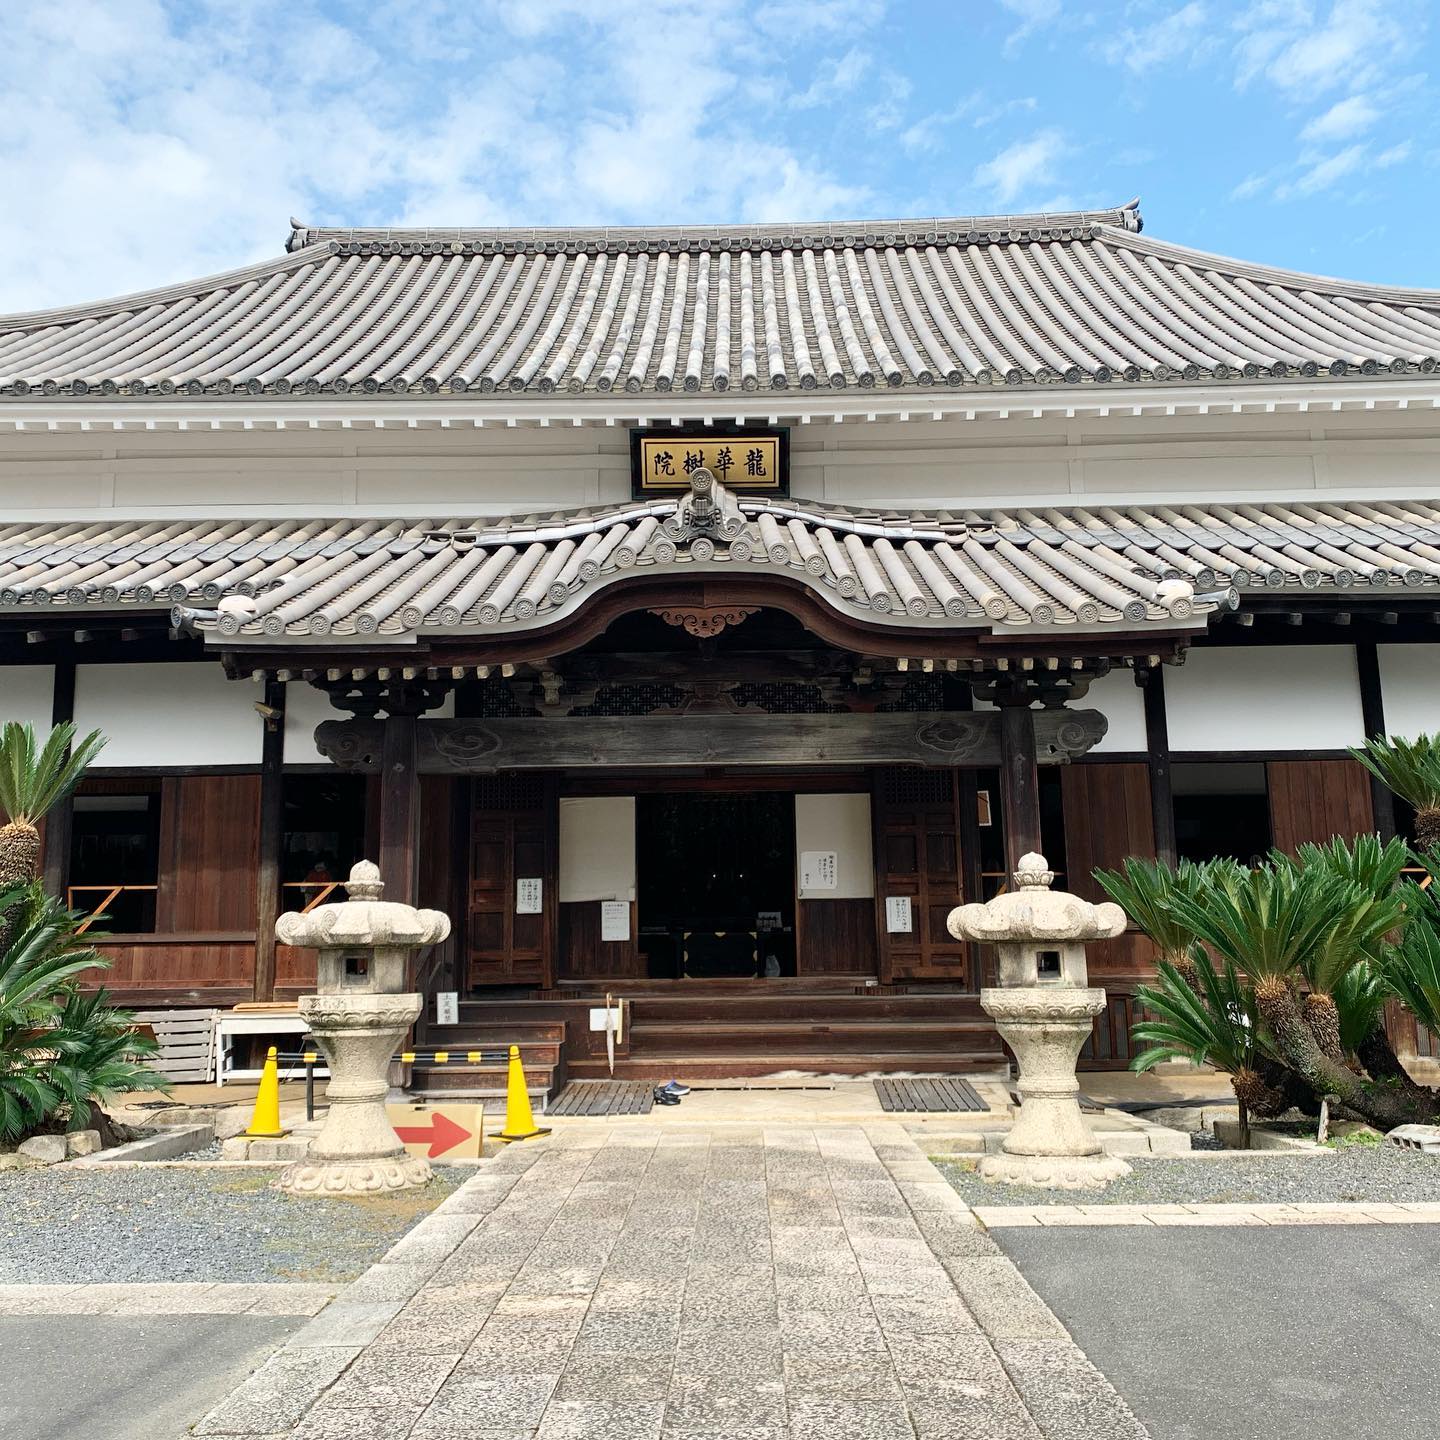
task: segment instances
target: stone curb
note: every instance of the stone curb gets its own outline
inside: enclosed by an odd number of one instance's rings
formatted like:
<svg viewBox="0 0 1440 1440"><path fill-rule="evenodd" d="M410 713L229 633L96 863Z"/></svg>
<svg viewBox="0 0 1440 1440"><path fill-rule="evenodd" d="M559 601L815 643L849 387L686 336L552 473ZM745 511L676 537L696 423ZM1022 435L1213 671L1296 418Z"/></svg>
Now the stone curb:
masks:
<svg viewBox="0 0 1440 1440"><path fill-rule="evenodd" d="M1413 1203L1399 1204L1354 1202L1326 1204L1276 1203L1239 1204L1198 1202L1193 1204L1160 1205L1020 1206L976 1206L972 1213L983 1228L1116 1226L1175 1227L1203 1225L1262 1226L1386 1224L1440 1224L1440 1203Z"/></svg>
<svg viewBox="0 0 1440 1440"><path fill-rule="evenodd" d="M113 1148L66 1162L70 1167L81 1168L171 1159L209 1144L214 1136L214 1125L208 1123L169 1127L159 1132Z"/></svg>
<svg viewBox="0 0 1440 1440"><path fill-rule="evenodd" d="M315 1316L329 1303L339 1289L336 1285L301 1283L178 1283L0 1284L0 1316L71 1315L193 1315L248 1314L270 1316Z"/></svg>

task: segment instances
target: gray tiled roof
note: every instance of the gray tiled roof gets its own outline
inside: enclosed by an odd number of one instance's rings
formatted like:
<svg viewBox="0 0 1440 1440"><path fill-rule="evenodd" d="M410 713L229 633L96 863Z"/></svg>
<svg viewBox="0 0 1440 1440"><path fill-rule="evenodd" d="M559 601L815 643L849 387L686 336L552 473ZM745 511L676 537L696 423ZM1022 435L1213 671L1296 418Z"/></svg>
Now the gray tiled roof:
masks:
<svg viewBox="0 0 1440 1440"><path fill-rule="evenodd" d="M781 576L803 584L843 615L891 627L1005 632L1037 628L1072 634L1194 627L1240 592L1380 591L1396 598L1440 590L1440 505L1420 501L1175 505L912 513L846 510L803 502L738 498L716 485L709 515L696 514L692 496L499 519L134 522L28 524L0 528L0 613L178 607L183 621L228 644L322 637L372 646L443 634L518 634L552 624L625 577Z"/></svg>
<svg viewBox="0 0 1440 1440"><path fill-rule="evenodd" d="M1351 284L1222 258L1147 239L1134 206L1072 214L805 225L566 230L293 230L283 259L127 298L0 320L0 395L512 392L683 392L937 386L976 391L1054 382L1279 380L1324 375L1431 372L1440 356L1440 293Z"/></svg>

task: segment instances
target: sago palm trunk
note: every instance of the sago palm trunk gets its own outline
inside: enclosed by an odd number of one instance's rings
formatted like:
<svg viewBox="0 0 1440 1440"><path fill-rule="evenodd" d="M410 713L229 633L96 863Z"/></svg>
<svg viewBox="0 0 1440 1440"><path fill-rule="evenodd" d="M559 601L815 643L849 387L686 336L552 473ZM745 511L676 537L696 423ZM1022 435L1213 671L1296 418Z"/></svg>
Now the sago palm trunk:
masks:
<svg viewBox="0 0 1440 1440"><path fill-rule="evenodd" d="M0 891L21 884L27 884L38 878L41 850L38 828L22 820L14 820L0 827ZM7 951L19 918L20 907L12 907L0 916L0 955Z"/></svg>
<svg viewBox="0 0 1440 1440"><path fill-rule="evenodd" d="M1304 1008L1305 1020L1320 1050L1329 1058L1338 1063L1344 1063L1344 1051L1340 1034L1339 1012L1334 1000L1329 994L1312 993L1305 997Z"/></svg>
<svg viewBox="0 0 1440 1440"><path fill-rule="evenodd" d="M1440 807L1432 806L1423 806L1417 809L1415 821L1415 839L1417 848L1424 852L1440 845Z"/></svg>

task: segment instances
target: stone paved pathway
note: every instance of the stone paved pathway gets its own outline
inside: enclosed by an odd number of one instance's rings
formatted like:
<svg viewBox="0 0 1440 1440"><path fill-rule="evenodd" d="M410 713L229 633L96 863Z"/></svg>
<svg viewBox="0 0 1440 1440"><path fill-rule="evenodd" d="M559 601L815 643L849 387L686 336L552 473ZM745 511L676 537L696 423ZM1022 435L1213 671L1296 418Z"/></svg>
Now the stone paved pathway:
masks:
<svg viewBox="0 0 1440 1440"><path fill-rule="evenodd" d="M973 1214L987 1228L1053 1226L1137 1226L1144 1227L1239 1226L1243 1227L1388 1224L1395 1225L1440 1224L1440 1203L1391 1204L1362 1202L1330 1203L1233 1203L1201 1202L1190 1204L1127 1205L975 1206Z"/></svg>
<svg viewBox="0 0 1440 1440"><path fill-rule="evenodd" d="M1144 1430L900 1126L683 1130L587 1121L502 1153L330 1305L195 1427L200 1436L302 1435L308 1440L662 1440L1071 1440L1144 1440Z"/></svg>

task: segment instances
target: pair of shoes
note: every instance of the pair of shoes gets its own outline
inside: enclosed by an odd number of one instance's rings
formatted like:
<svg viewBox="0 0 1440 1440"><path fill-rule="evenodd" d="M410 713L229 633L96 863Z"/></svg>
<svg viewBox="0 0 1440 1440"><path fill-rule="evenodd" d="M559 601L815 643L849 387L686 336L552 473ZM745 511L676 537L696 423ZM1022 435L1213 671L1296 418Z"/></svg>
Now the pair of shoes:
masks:
<svg viewBox="0 0 1440 1440"><path fill-rule="evenodd" d="M690 1087L685 1086L674 1079L671 1079L660 1088L664 1090L668 1093L678 1097L682 1097L691 1093Z"/></svg>
<svg viewBox="0 0 1440 1440"><path fill-rule="evenodd" d="M653 1092L653 1099L656 1104L665 1105L678 1105L682 1102L680 1095L673 1093L666 1088L656 1086Z"/></svg>

